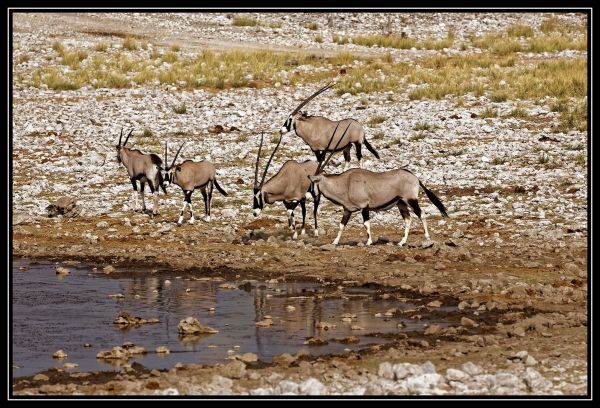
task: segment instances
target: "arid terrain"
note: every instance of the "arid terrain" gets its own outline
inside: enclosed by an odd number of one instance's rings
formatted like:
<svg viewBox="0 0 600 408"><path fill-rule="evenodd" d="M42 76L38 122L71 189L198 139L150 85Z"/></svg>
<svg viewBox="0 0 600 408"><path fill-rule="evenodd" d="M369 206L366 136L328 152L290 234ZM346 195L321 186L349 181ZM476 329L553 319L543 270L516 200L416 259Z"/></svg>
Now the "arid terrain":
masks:
<svg viewBox="0 0 600 408"><path fill-rule="evenodd" d="M77 262L114 267L114 275L129 267L238 281L307 281L350 287L373 287L377 296L418 298L423 310L435 314L436 302L455 307L450 326L390 337L388 343L338 356L284 355L270 363L239 358L213 366L180 364L167 370L149 370L139 364L125 365L122 372L71 373L66 368L23 377L13 369L13 395L245 394L548 395L585 395L588 391L588 232L587 15L571 13L300 14L153 13L59 14L14 13L13 18L13 103L12 166L13 256L56 261L61 265ZM312 200L307 207L307 234L292 241L282 204L267 206L258 219L252 216L252 186L260 132L267 134L263 166L289 113L306 97L332 79L338 84L303 108L309 113L337 119L352 117L364 124L367 138L379 153L380 161L364 149L363 166L376 172L405 166L442 200L450 216L444 219L422 193L420 202L427 215L431 241L425 241L421 223L414 217L406 246L398 247L404 229L398 210L370 214L374 245L365 246L366 233L359 213L353 215L337 247L332 245L343 211L323 197L319 211L319 237L313 235ZM129 179L115 152L121 127L134 130L130 143L136 148L161 155L167 140L172 151L186 140L181 159L211 160L228 198L214 192L210 224L202 221L204 209L200 192L193 193L196 224L175 225L184 195L176 185L160 196L160 214L154 217L134 209ZM273 175L286 160L315 159L305 143L292 132L285 135L268 176ZM49 217L47 207L63 196L76 200L76 208L62 216ZM342 153L333 157L328 172L342 171Z"/></svg>

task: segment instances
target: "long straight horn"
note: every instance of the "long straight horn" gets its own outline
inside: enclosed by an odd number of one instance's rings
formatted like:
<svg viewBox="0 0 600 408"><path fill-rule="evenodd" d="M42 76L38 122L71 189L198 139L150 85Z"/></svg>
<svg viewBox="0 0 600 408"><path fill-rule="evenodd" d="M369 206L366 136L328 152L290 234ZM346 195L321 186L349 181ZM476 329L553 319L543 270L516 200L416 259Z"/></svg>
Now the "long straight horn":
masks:
<svg viewBox="0 0 600 408"><path fill-rule="evenodd" d="M328 150L329 152L329 147L330 147L337 130L341 122L339 120L326 147L324 151L325 155ZM323 159L323 161L318 163L317 171L316 174L318 174L320 169L321 168L324 161Z"/></svg>
<svg viewBox="0 0 600 408"><path fill-rule="evenodd" d="M122 126L120 133L120 135L118 145L121 146L122 137L123 133L123 128Z"/></svg>
<svg viewBox="0 0 600 408"><path fill-rule="evenodd" d="M254 187L257 188L258 186L258 172L260 157L263 141L264 133L261 133L261 138L257 156L255 168L254 183Z"/></svg>
<svg viewBox="0 0 600 408"><path fill-rule="evenodd" d="M128 141L129 137L130 137L134 130L135 129L131 129L131 130L127 136L124 143L123 144L124 147Z"/></svg>
<svg viewBox="0 0 600 408"><path fill-rule="evenodd" d="M170 167L171 169L174 166L175 162L177 159L180 152L185 144L185 142L184 141L178 150L175 156L174 157L174 158Z"/></svg>
<svg viewBox="0 0 600 408"><path fill-rule="evenodd" d="M330 83L326 85L310 96L306 99L299 105L298 105L292 113L293 116L296 113L309 102L317 96L322 93L334 86L335 84L330 82Z"/></svg>
<svg viewBox="0 0 600 408"><path fill-rule="evenodd" d="M333 149L330 154L327 158L323 163L323 165L319 167L318 172L319 173L324 169L335 152L337 148L343 139L347 131L352 124L352 122L350 122L346 129L338 141L336 145ZM334 134L335 136L335 132L334 130ZM332 138L333 140L333 135Z"/></svg>
<svg viewBox="0 0 600 408"><path fill-rule="evenodd" d="M166 167L168 164L167 155L168 147L168 143L166 140L165 144L164 157L164 163Z"/></svg>
<svg viewBox="0 0 600 408"><path fill-rule="evenodd" d="M261 181L260 186L262 186L265 180L268 170L271 161L280 145L283 138L283 134L282 136L281 134L279 140L270 157L269 158L264 171Z"/></svg>

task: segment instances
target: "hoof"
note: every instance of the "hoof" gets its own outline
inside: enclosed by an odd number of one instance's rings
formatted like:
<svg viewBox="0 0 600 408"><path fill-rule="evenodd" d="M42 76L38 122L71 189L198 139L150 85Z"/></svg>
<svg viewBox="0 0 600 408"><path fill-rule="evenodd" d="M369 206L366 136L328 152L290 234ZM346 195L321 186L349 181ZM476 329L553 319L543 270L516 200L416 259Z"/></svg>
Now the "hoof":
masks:
<svg viewBox="0 0 600 408"><path fill-rule="evenodd" d="M318 230L314 230L314 236L317 237L319 236L319 234Z"/></svg>
<svg viewBox="0 0 600 408"><path fill-rule="evenodd" d="M210 216L205 216L204 218L203 216L203 221L208 222L210 222L211 218Z"/></svg>
<svg viewBox="0 0 600 408"><path fill-rule="evenodd" d="M298 237L298 233L296 232L295 231L292 237L292 239L296 240Z"/></svg>
<svg viewBox="0 0 600 408"><path fill-rule="evenodd" d="M400 247L401 247L406 243L404 242L399 242L397 245Z"/></svg>
<svg viewBox="0 0 600 408"><path fill-rule="evenodd" d="M192 219L191 219L187 222L192 225L193 225L195 221Z"/></svg>
<svg viewBox="0 0 600 408"><path fill-rule="evenodd" d="M368 240L365 244L367 246L373 245L372 244L372 240Z"/></svg>
<svg viewBox="0 0 600 408"><path fill-rule="evenodd" d="M177 227L181 227L182 225L182 223L177 223Z"/></svg>

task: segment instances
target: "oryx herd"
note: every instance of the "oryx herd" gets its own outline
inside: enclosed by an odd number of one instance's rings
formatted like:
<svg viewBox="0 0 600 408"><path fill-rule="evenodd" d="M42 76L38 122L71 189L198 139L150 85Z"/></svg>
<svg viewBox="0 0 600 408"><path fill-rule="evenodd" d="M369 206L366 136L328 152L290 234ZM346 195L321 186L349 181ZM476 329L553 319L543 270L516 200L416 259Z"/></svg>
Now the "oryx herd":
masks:
<svg viewBox="0 0 600 408"><path fill-rule="evenodd" d="M413 173L404 168L380 172L374 172L362 168L362 143L379 160L379 154L367 140L362 125L354 119L335 121L319 116L311 116L300 110L310 101L333 86L329 83L307 98L293 110L280 130L280 137L265 166L259 181L259 166L265 133L261 133L254 174L253 195L253 213L257 218L266 204L282 202L287 210L289 228L293 231L293 239L298 237L293 212L299 204L302 211L301 235L305 235L306 199L313 198L314 235L318 236L317 213L321 195L344 210L338 233L332 244L337 245L352 213L360 211L367 234L366 246L373 243L369 216L371 211L385 211L397 206L404 221L404 234L398 246L406 244L411 223L410 210L421 220L427 241L429 237L425 215L418 205L418 195L420 187L443 216L447 216L445 207L436 195L425 187ZM166 195L166 188L173 184L178 185L185 195L177 224L183 224L185 208L189 207L190 216L189 224L195 223L191 197L196 188L201 190L205 206L204 221L210 222L212 195L214 186L224 196L228 195L216 180L215 164L205 160L198 162L188 160L175 164L185 142L180 146L172 161L168 164L168 143L165 143L164 162L157 154L144 154L138 150L125 147L133 131L131 130L122 144L123 129L121 129L117 151L117 161L125 166L132 184L136 209L138 205L136 192L141 196L142 211L146 211L144 196L145 184L149 186L154 201L152 215L158 214L158 193L161 188ZM266 180L269 167L282 141L284 134L293 130L314 152L317 161L308 160L303 162L287 160L274 176ZM334 153L343 151L345 166L340 174L325 174L324 170ZM350 161L350 151L353 144L360 167L349 169Z"/></svg>

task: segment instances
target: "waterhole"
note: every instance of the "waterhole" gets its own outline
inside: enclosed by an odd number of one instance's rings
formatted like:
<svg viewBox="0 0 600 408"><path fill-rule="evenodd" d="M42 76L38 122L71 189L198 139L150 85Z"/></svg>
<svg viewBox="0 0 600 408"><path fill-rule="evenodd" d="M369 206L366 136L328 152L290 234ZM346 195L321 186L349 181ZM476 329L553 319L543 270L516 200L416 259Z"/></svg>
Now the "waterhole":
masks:
<svg viewBox="0 0 600 408"><path fill-rule="evenodd" d="M68 265L70 273L65 276L56 275L56 263L15 259L12 268L12 357L13 376L25 376L51 368L61 368L66 362L79 364L72 371L119 370L118 364L95 358L98 352L129 342L145 348L149 354L132 357L126 364L137 362L149 368L169 368L178 362L207 364L226 363L231 356L250 352L256 354L261 361L270 362L274 356L284 353L293 354L303 349L314 355L341 354L367 346L386 342L386 334L422 331L425 324L449 325L446 321L437 321L424 315L420 320L403 315L402 311L415 309L415 304L408 300L400 301L396 298L384 300L374 295L375 289L326 286L316 283L268 283L255 281L245 284L195 276L179 276L175 273L143 271L121 275L117 273L108 275L87 265ZM218 333L195 338L181 337L178 332L179 321L193 315L202 324L218 329ZM158 319L159 323L122 327L112 323L121 311L147 319ZM314 335L326 340L328 344L308 345L304 342ZM60 348L68 354L66 359L53 359L52 354ZM271 327L257 327L256 323L270 317L273 323ZM166 346L171 354L154 353L157 346ZM393 316L384 316L391 309L397 309ZM355 336L350 343L340 340ZM319 323L331 324L326 330ZM122 298L110 297L122 293Z"/></svg>

